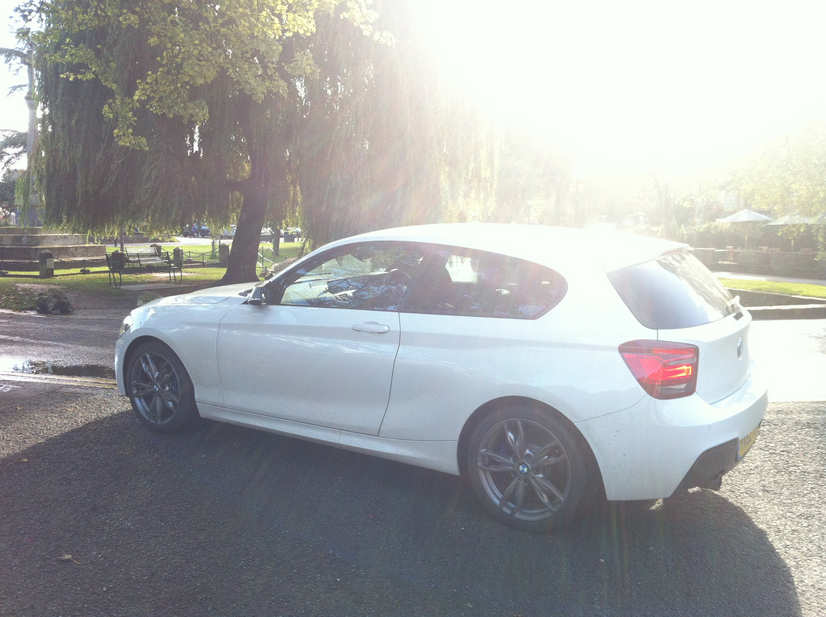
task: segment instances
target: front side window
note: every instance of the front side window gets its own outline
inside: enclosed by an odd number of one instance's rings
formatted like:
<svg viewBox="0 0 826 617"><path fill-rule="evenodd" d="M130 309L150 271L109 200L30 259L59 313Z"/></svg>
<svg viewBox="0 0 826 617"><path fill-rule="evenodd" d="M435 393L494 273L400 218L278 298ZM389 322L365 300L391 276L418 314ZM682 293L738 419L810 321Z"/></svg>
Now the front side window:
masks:
<svg viewBox="0 0 826 617"><path fill-rule="evenodd" d="M405 312L427 313L522 319L535 319L546 313L563 298L567 290L565 279L553 270L535 263L494 253L442 247L432 254L404 307Z"/></svg>
<svg viewBox="0 0 826 617"><path fill-rule="evenodd" d="M378 242L349 245L327 252L290 274L283 284L277 304L317 307L371 310L398 310L419 270L424 259L424 248L409 244Z"/></svg>

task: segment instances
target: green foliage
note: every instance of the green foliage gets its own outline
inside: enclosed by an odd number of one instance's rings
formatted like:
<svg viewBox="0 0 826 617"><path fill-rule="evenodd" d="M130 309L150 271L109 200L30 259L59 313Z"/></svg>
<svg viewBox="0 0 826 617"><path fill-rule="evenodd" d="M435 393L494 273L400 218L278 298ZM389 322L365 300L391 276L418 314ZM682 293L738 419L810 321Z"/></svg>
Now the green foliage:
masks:
<svg viewBox="0 0 826 617"><path fill-rule="evenodd" d="M808 126L802 131L771 142L748 161L738 172L735 184L754 209L773 212L776 216L793 213L812 216L826 212L826 124L817 123Z"/></svg>
<svg viewBox="0 0 826 617"><path fill-rule="evenodd" d="M12 172L11 170L7 170L3 175L0 181L0 204L4 204L10 206L14 203L15 195L15 190L17 182L17 172Z"/></svg>
<svg viewBox="0 0 826 617"><path fill-rule="evenodd" d="M329 15L318 20L318 31L309 45L317 59L318 79L301 81L296 138L297 165L288 171L295 178L302 209L302 227L316 245L353 233L395 225L454 220L474 209L484 218L492 209L495 191L495 151L498 136L481 120L479 113L439 78L437 63L407 12L409 4L389 1L378 2L376 28L392 35L394 43L390 44L387 36L366 38L359 29Z"/></svg>
<svg viewBox="0 0 826 617"><path fill-rule="evenodd" d="M119 1L59 0L36 6L44 23L43 31L32 33L35 42L46 51L45 60L61 67L60 77L73 81L97 81L106 91L107 97L102 106L103 118L114 123L114 134L118 145L139 149L148 148L147 137L138 130L140 110L145 109L157 115L175 118L198 125L209 120L210 102L202 88L223 76L229 81L234 94L247 96L259 104L269 95L285 93L287 78L314 74L313 56L303 49L295 49L287 58L281 58L285 41L291 37L310 35L315 29L315 17L318 12L331 12L339 3L334 0L310 0L298 3L245 0L223 0L216 2L173 3L165 0ZM367 20L367 9L354 2L348 2L350 18Z"/></svg>
<svg viewBox="0 0 826 617"><path fill-rule="evenodd" d="M26 152L27 142L27 138L26 133L10 130L0 130L0 161L0 170L7 170L12 168Z"/></svg>
<svg viewBox="0 0 826 617"><path fill-rule="evenodd" d="M334 0L313 0L299 3L247 0L174 4L165 0L119 1L63 0L48 4L30 3L23 13L30 21L41 20L42 30L30 33L38 48L40 89L44 107L41 179L48 220L91 229L140 221L154 228L199 219L228 221L229 190L255 188L263 200L271 196L273 182L268 182L267 153L272 136L280 131L278 120L289 82L315 73L311 53L294 43L314 31L316 13L330 12L341 3ZM371 14L356 0L342 3L351 19L367 22ZM255 187L231 186L226 182L251 179Z"/></svg>
<svg viewBox="0 0 826 617"><path fill-rule="evenodd" d="M557 188L560 182L568 183L570 179L565 175L553 151L527 132L511 130L504 133L499 144L496 183L496 209L489 218L501 222L514 222L531 223L534 215L544 223L559 222L555 207L557 203Z"/></svg>
<svg viewBox="0 0 826 617"><path fill-rule="evenodd" d="M744 246L747 224L742 225L724 224L713 222L709 222L699 225L681 227L676 234L676 240L698 248L723 248L727 246L740 247ZM751 233L760 233L755 226Z"/></svg>
<svg viewBox="0 0 826 617"><path fill-rule="evenodd" d="M28 33L36 43L43 113L39 177L47 222L100 231L136 224L155 230L204 220L217 227L238 222L226 280L247 280L254 272L258 234L265 221L299 224L316 245L347 234L392 225L467 219L508 220L526 218L520 204L532 199L554 200L555 162L535 144L527 148L518 140L504 141L451 86L440 81L437 65L411 20L408 3L380 0L371 11L369 0L309 0L287 3L276 0L176 3L165 0L65 0L41 4L32 0L22 12L33 24L38 18L42 29ZM504 172L510 184L501 194L506 210L496 211L498 173ZM523 171L527 180L542 179L531 192L517 189Z"/></svg>
<svg viewBox="0 0 826 617"><path fill-rule="evenodd" d="M7 310L36 310L37 301L40 292L30 286L22 286L15 284L9 279L0 280L0 308Z"/></svg>

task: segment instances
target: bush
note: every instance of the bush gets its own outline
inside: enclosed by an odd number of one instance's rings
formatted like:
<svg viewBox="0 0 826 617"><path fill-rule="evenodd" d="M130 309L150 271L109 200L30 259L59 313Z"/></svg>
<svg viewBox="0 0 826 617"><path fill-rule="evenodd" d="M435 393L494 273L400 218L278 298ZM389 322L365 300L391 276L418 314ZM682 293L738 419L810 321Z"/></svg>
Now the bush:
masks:
<svg viewBox="0 0 826 617"><path fill-rule="evenodd" d="M745 246L745 227L740 227L729 224L722 224L714 222L708 222L697 226L681 227L677 232L677 240L697 248L724 248L728 246Z"/></svg>

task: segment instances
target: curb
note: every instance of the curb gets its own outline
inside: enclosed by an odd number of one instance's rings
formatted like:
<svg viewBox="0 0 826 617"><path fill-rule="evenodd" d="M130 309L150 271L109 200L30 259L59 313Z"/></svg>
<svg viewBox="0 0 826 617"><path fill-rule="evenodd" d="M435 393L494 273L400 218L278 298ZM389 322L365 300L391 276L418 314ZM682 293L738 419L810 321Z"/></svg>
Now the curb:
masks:
<svg viewBox="0 0 826 617"><path fill-rule="evenodd" d="M809 319L826 319L826 299L740 289L728 287L728 291L734 296L739 296L742 306L748 310L754 320L786 320Z"/></svg>
<svg viewBox="0 0 826 617"><path fill-rule="evenodd" d="M808 305L764 306L746 307L754 320L782 320L805 319L826 319L826 305L822 304L810 304Z"/></svg>

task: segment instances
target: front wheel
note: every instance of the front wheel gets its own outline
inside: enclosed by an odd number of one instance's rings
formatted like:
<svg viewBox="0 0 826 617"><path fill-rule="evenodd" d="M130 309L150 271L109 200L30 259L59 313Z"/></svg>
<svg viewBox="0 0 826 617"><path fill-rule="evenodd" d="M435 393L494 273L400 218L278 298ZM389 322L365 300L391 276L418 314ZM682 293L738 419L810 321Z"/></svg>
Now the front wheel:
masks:
<svg viewBox="0 0 826 617"><path fill-rule="evenodd" d="M194 395L194 389L189 376L180 360L169 347L158 341L150 341L140 345L131 356L126 375L127 394L137 417L147 428L160 433L169 433L179 431L194 423L198 416Z"/></svg>
<svg viewBox="0 0 826 617"><path fill-rule="evenodd" d="M488 415L477 425L470 438L467 456L467 467L474 490L484 505L496 519L518 529L530 531L545 531L569 521L578 511L585 500L589 474L581 442L571 429L548 411L525 405L510 405Z"/></svg>

